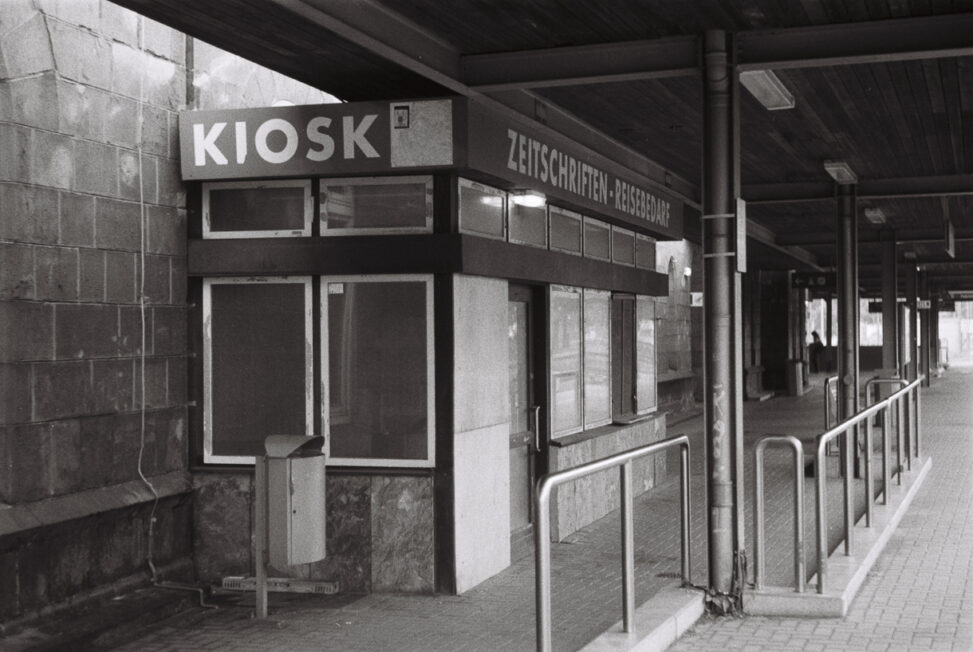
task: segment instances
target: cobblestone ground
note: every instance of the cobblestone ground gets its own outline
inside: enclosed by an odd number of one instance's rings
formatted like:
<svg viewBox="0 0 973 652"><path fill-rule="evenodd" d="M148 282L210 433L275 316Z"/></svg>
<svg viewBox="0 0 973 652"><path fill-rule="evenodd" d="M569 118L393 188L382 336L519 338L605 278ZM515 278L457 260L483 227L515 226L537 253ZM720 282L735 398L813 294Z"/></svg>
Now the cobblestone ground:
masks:
<svg viewBox="0 0 973 652"><path fill-rule="evenodd" d="M675 651L734 650L973 650L973 399L973 366L954 366L923 395L922 420L924 431L923 452L932 456L933 467L895 533L874 566L844 619L797 619L752 617L737 619L704 618L670 649Z"/></svg>
<svg viewBox="0 0 973 652"><path fill-rule="evenodd" d="M864 589L881 597L859 598L845 621L748 618L705 621L676 645L678 649L867 649L871 641L885 641L885 647L946 649L970 649L971 590L966 584L973 547L973 516L970 505L973 459L968 425L973 419L973 370L951 372L938 382L923 410L923 423L943 431L925 440L925 449L934 456L934 467L910 513L936 522L905 520ZM531 650L534 646L534 563L527 558L461 596L372 595L326 597L272 595L270 620L252 620L252 600L223 605L219 611L199 611L170 619L119 649L131 652L207 650L417 650ZM554 647L558 650L577 650L621 616L619 524L616 512L552 546ZM638 498L635 510L637 599L642 602L679 576L678 484L673 482ZM821 389L816 385L807 395L745 405L747 533L752 532L752 447L759 435L784 432L808 439L821 431ZM792 579L791 471L789 453L778 451L767 454L768 585L787 585ZM692 484L693 582L706 584L704 478L701 418L671 427L669 435L688 433L693 445ZM836 533L841 520L840 481L829 476L829 529ZM814 566L813 482L806 481L808 567ZM936 497L953 497L940 505Z"/></svg>

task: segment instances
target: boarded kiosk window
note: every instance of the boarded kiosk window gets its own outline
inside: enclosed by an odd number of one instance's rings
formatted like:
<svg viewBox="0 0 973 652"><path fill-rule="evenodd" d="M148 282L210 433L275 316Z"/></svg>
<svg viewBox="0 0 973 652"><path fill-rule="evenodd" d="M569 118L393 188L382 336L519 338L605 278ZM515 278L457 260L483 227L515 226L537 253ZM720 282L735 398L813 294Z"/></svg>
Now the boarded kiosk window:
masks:
<svg viewBox="0 0 973 652"><path fill-rule="evenodd" d="M210 183L203 185L203 237L209 239L229 238L309 236L311 232L312 206L309 179L280 181Z"/></svg>
<svg viewBox="0 0 973 652"><path fill-rule="evenodd" d="M584 314L584 423L586 429L610 423L612 419L611 388L611 363L610 292L585 289L583 310Z"/></svg>
<svg viewBox="0 0 973 652"><path fill-rule="evenodd" d="M556 437L583 430L582 410L583 384L582 292L580 288L562 287L552 287L550 291L550 371L552 434Z"/></svg>
<svg viewBox="0 0 973 652"><path fill-rule="evenodd" d="M321 232L325 235L360 235L370 233L382 234L431 232L433 215L433 187L432 178L428 176L327 179L322 179L320 196L321 214Z"/></svg>
<svg viewBox="0 0 973 652"><path fill-rule="evenodd" d="M322 278L322 341L327 343L322 364L324 370L325 421L329 426L327 443L331 460L337 464L355 466L400 466L426 467L434 465L434 380L432 275L328 278Z"/></svg>
<svg viewBox="0 0 973 652"><path fill-rule="evenodd" d="M636 406L638 414L645 414L655 411L657 407L656 327L655 320L655 302L650 296L636 296L636 349L635 353L636 369Z"/></svg>
<svg viewBox="0 0 973 652"><path fill-rule="evenodd" d="M606 261L610 261L611 257L611 235L610 226L603 222L586 217L584 219L584 256L590 258Z"/></svg>
<svg viewBox="0 0 973 652"><path fill-rule="evenodd" d="M274 434L313 434L313 403L310 389L313 385L313 368L311 302L311 281L309 277L263 278L205 279L203 289L204 355L204 463L252 463L255 455L263 454L265 437Z"/></svg>
<svg viewBox="0 0 973 652"><path fill-rule="evenodd" d="M582 251L582 215L566 210L551 206L549 215L550 231L549 241L551 250L558 251L580 255Z"/></svg>
<svg viewBox="0 0 973 652"><path fill-rule="evenodd" d="M460 178L459 183L459 228L461 232L498 239L504 239L506 234L505 227L505 214L506 192L466 179Z"/></svg>
<svg viewBox="0 0 973 652"><path fill-rule="evenodd" d="M634 266L636 261L636 250L635 233L632 231L612 226L612 256L613 262L624 265L630 266Z"/></svg>
<svg viewBox="0 0 973 652"><path fill-rule="evenodd" d="M527 206L519 204L515 201L511 201L509 207L509 241L513 243L531 245L546 248L548 235L547 212L547 206Z"/></svg>

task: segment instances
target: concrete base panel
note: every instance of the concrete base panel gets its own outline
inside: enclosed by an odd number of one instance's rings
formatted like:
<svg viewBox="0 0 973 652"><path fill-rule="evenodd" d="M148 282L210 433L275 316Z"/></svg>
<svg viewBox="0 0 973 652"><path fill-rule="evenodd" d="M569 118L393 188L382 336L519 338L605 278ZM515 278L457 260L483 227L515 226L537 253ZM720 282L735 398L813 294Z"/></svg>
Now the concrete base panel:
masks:
<svg viewBox="0 0 973 652"><path fill-rule="evenodd" d="M843 617L872 567L904 515L932 465L931 457L920 463L914 463L913 469L902 472L902 485L894 484L890 487L888 504L874 504L871 528L865 527L863 516L853 530L851 554L846 556L842 543L829 558L824 594L817 593L817 575L813 576L803 593L797 593L790 587L767 587L759 591L747 590L744 596L744 610L749 615L788 617Z"/></svg>
<svg viewBox="0 0 973 652"><path fill-rule="evenodd" d="M613 627L599 636L581 650L584 652L632 651L651 652L664 650L695 623L704 614L704 594L700 591L673 586L661 591L655 596L636 609L634 632L624 633L622 621L617 622Z"/></svg>

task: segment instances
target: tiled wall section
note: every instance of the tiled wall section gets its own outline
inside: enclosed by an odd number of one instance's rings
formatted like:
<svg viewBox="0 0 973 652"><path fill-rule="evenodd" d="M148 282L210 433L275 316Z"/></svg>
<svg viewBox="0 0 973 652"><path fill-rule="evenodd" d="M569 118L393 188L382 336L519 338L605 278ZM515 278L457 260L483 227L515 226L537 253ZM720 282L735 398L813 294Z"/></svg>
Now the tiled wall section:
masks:
<svg viewBox="0 0 973 652"><path fill-rule="evenodd" d="M269 570L272 576L339 581L342 593L362 593L378 590L429 592L434 588L433 514L432 481L430 477L338 475L328 474L326 492L326 559L315 563ZM218 584L226 575L253 575L253 484L251 474L197 473L194 478L196 497L194 540L196 572L201 581Z"/></svg>
<svg viewBox="0 0 973 652"><path fill-rule="evenodd" d="M575 531L610 513L620 505L619 470L613 469L586 476L558 487L552 500L551 523L553 540L560 541ZM572 445L551 448L551 471L558 471L603 458L664 439L666 435L666 416L658 415L624 428L614 427L608 432ZM633 488L636 495L648 490L668 479L667 454L659 453L633 462Z"/></svg>

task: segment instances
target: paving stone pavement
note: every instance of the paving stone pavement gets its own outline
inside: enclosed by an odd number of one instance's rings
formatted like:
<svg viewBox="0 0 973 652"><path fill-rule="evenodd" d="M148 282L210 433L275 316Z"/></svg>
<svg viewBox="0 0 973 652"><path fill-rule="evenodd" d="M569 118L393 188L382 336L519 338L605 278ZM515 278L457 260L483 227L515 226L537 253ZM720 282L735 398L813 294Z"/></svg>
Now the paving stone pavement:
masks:
<svg viewBox="0 0 973 652"><path fill-rule="evenodd" d="M715 649L949 649L972 650L973 585L968 581L973 550L973 514L969 503L973 490L973 400L973 369L951 371L938 382L922 409L926 429L925 450L934 456L934 469L898 532L845 620L797 620L754 618L706 619L675 645L678 650ZM461 596L432 595L296 596L272 594L270 620L252 620L252 597L240 598L216 611L200 610L168 619L119 649L130 652L201 650L531 650L534 646L534 563L528 557ZM620 618L620 552L618 546L619 519L616 512L552 546L554 649L577 650ZM638 498L635 505L637 598L641 603L679 575L678 482L671 482ZM821 391L817 386L806 395L745 404L747 531L752 533L752 446L758 437L769 432L786 432L807 439L821 431ZM766 479L768 490L768 584L787 584L791 575L791 520L791 472L786 451L768 453ZM670 428L670 435L688 433L693 444L692 484L693 582L704 585L706 573L702 438L702 421L699 417ZM840 519L840 482L829 481L829 530L836 530ZM813 548L813 492L808 484L807 540ZM814 549L808 548L808 567L814 567Z"/></svg>
<svg viewBox="0 0 973 652"><path fill-rule="evenodd" d="M973 650L973 360L954 365L922 395L923 454L932 456L932 469L843 619L804 619L753 617L726 619L705 617L669 649L674 651L721 650L954 650L968 652Z"/></svg>

